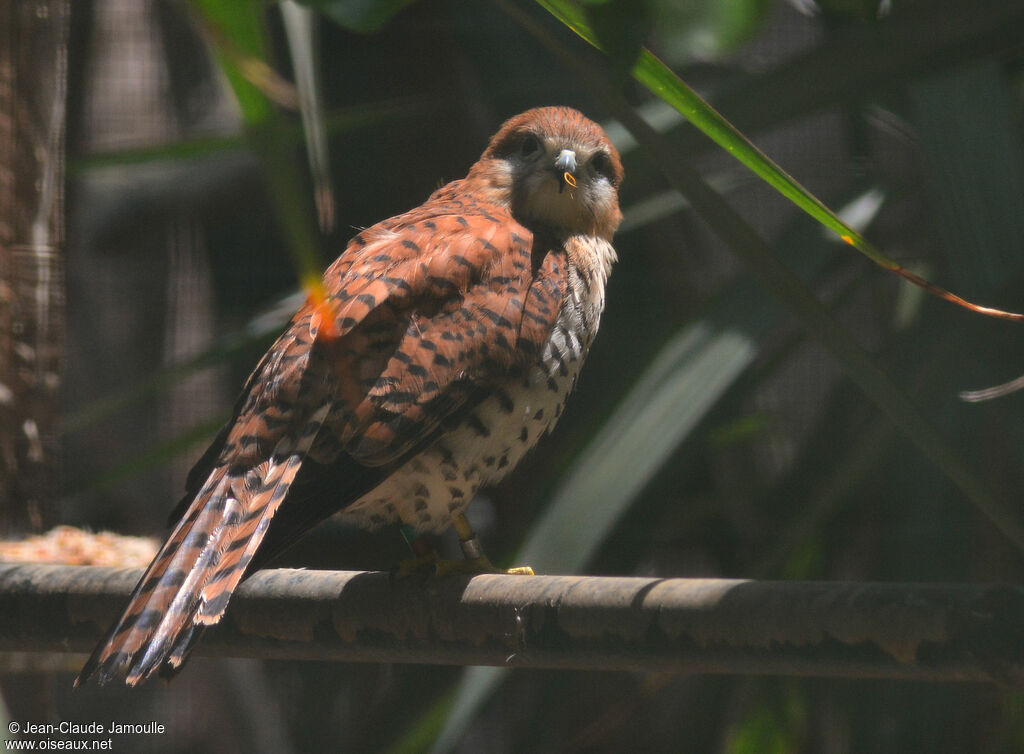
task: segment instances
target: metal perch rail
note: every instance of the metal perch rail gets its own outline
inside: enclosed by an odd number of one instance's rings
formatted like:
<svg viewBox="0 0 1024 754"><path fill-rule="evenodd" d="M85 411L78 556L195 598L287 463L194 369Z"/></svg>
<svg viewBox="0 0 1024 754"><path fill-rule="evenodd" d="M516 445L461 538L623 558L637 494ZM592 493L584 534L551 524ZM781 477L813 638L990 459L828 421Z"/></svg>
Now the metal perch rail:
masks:
<svg viewBox="0 0 1024 754"><path fill-rule="evenodd" d="M740 580L488 575L461 577L395 579L381 572L332 572L282 569L261 571L241 585L222 624L207 632L196 654L306 660L397 662L671 672L802 675L955 681L990 681L1024 688L1024 587L993 584L884 584L829 582L763 582ZM142 570L0 563L0 651L87 652L122 609Z"/></svg>

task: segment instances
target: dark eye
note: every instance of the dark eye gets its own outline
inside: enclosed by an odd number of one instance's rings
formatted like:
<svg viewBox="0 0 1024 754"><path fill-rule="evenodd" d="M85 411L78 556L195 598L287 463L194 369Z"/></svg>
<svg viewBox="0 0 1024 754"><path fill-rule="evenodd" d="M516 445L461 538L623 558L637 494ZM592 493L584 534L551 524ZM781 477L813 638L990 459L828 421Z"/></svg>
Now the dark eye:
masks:
<svg viewBox="0 0 1024 754"><path fill-rule="evenodd" d="M539 140L535 135L528 133L522 139L520 146L520 153L524 156L531 156L541 149L541 144Z"/></svg>
<svg viewBox="0 0 1024 754"><path fill-rule="evenodd" d="M609 155L605 152L598 151L591 159L591 166L596 172L606 177L610 181L615 182Z"/></svg>

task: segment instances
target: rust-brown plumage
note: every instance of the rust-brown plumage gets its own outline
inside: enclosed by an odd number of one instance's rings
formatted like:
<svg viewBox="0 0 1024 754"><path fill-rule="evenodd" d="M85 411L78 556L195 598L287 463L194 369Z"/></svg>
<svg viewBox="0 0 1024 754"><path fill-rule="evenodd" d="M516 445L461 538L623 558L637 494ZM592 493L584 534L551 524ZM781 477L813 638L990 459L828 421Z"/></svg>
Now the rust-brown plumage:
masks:
<svg viewBox="0 0 1024 754"><path fill-rule="evenodd" d="M174 529L137 586L125 612L83 668L78 683L96 674L101 684L121 674L133 686L157 671L170 676L180 669L203 627L220 621L237 583L314 525L337 511L368 528L399 520L422 530L444 529L481 485L500 479L556 420L574 383L604 306L604 286L615 254L609 242L621 218L616 192L623 173L617 154L600 127L569 108L539 108L507 121L466 177L440 188L420 207L360 232L324 275L327 305L306 303L249 377L232 418L189 475L186 495L172 517Z"/></svg>

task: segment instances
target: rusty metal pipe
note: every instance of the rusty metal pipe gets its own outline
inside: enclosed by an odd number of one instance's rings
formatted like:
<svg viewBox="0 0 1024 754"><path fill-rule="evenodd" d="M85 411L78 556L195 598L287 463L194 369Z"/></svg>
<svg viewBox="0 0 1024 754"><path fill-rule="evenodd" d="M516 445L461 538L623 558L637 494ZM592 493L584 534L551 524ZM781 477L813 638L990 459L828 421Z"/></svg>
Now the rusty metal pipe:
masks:
<svg viewBox="0 0 1024 754"><path fill-rule="evenodd" d="M1024 687L1024 588L993 584L884 584L829 582L762 582L739 580L486 575L465 577L395 579L380 572L331 572L281 569L258 572L240 587L222 624L209 631L197 647L197 654L309 660L396 662L672 672L771 674L942 680L992 681ZM87 652L121 610L142 571L136 569L0 564L0 651Z"/></svg>

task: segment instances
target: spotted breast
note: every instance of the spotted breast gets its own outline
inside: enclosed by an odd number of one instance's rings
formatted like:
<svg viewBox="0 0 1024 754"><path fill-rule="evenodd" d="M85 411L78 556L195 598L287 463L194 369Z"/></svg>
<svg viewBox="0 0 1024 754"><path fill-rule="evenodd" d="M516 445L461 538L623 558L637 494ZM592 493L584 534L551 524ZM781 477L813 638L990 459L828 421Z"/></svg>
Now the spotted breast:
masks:
<svg viewBox="0 0 1024 754"><path fill-rule="evenodd" d="M570 263L567 269L568 287L555 321L535 363L493 387L491 394L478 403L451 431L405 463L377 487L343 510L341 516L367 529L401 521L423 531L442 531L451 525L452 516L465 510L478 488L501 480L545 433L554 427L574 386L584 358L597 331L604 303L604 288L615 254L611 245L599 238L573 237L564 242L575 252L596 263L584 269Z"/></svg>

